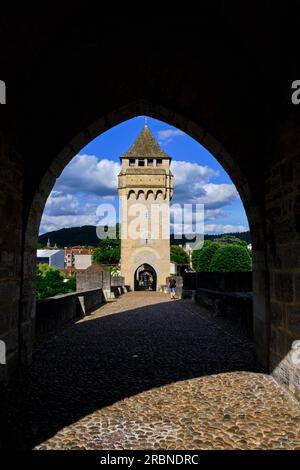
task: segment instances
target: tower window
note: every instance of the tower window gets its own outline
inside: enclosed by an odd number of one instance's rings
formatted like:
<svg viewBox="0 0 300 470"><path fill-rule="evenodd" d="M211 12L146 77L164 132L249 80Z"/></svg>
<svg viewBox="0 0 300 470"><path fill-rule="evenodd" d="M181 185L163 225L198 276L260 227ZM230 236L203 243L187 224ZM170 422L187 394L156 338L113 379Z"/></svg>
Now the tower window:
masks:
<svg viewBox="0 0 300 470"><path fill-rule="evenodd" d="M135 159L129 159L129 166L135 166Z"/></svg>
<svg viewBox="0 0 300 470"><path fill-rule="evenodd" d="M157 166L162 166L162 159L157 159Z"/></svg>
<svg viewBox="0 0 300 470"><path fill-rule="evenodd" d="M144 160L139 160L138 162L138 166L142 167L146 165L145 164Z"/></svg>
<svg viewBox="0 0 300 470"><path fill-rule="evenodd" d="M153 166L153 159L148 159L148 166Z"/></svg>

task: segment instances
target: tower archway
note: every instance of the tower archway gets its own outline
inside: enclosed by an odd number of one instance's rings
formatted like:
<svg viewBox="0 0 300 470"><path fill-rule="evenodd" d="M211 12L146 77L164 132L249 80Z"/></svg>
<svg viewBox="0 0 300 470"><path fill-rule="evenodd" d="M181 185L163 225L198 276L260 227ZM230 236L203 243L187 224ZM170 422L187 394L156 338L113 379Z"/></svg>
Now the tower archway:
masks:
<svg viewBox="0 0 300 470"><path fill-rule="evenodd" d="M157 285L157 275L155 270L150 264L146 263L143 264L137 268L134 274L134 290L137 291L143 290L146 291L156 291Z"/></svg>

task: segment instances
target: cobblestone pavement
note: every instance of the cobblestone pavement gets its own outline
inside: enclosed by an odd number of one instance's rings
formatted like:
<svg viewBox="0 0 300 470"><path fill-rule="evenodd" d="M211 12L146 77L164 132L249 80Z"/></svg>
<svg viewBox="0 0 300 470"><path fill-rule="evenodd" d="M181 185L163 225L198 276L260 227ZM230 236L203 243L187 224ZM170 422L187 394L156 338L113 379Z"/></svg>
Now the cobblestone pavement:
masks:
<svg viewBox="0 0 300 470"><path fill-rule="evenodd" d="M25 448L48 449L268 449L300 449L300 406L279 387L271 377L261 372L255 360L250 340L238 334L237 330L219 319L215 319L189 300L170 301L165 294L143 292L126 294L116 302L108 304L55 337L50 338L37 349L29 377L23 385L24 396L20 412L15 417L19 423L16 431Z"/></svg>

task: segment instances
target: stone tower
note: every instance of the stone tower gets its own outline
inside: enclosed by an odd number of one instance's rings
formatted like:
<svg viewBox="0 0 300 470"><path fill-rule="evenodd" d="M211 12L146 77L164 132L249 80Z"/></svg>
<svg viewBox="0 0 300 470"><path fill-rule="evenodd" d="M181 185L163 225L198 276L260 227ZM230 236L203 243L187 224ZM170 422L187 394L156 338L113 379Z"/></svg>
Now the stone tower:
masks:
<svg viewBox="0 0 300 470"><path fill-rule="evenodd" d="M170 170L171 157L162 150L146 124L145 126L132 146L120 159L122 164L118 182L118 188L121 205L121 273L125 278L125 282L133 291L142 288L156 290L161 286L166 284L166 279L170 274L170 213L169 204L173 194L173 176Z"/></svg>

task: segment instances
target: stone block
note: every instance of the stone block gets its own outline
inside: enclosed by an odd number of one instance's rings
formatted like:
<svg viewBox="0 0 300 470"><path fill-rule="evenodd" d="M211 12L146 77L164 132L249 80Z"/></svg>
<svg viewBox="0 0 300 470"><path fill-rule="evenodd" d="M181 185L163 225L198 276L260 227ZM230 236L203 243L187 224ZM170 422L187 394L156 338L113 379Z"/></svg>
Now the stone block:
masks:
<svg viewBox="0 0 300 470"><path fill-rule="evenodd" d="M68 294L59 295L46 299L37 302L36 310L36 334L39 338L44 335L52 334L61 330L67 325L75 322L87 314L98 308L105 301L103 294L102 289L92 289Z"/></svg>
<svg viewBox="0 0 300 470"><path fill-rule="evenodd" d="M17 329L18 325L19 313L19 305L16 301L14 303L2 305L0 309L0 333L3 333L11 329Z"/></svg>
<svg viewBox="0 0 300 470"><path fill-rule="evenodd" d="M287 326L291 334L292 333L295 337L295 338L300 340L300 305L296 306L292 305L292 306L286 305Z"/></svg>
<svg viewBox="0 0 300 470"><path fill-rule="evenodd" d="M279 301L288 302L293 302L294 293L293 288L293 275L292 273L282 272L276 272L274 276L274 293L272 293L275 299Z"/></svg>
<svg viewBox="0 0 300 470"><path fill-rule="evenodd" d="M270 307L270 313L271 323L273 327L284 327L286 323L285 312L285 306L283 303L277 302L271 302Z"/></svg>
<svg viewBox="0 0 300 470"><path fill-rule="evenodd" d="M5 300L5 303L10 303L17 302L19 301L20 293L20 285L18 281L10 281L6 280L1 282L0 283L0 297L1 301Z"/></svg>
<svg viewBox="0 0 300 470"><path fill-rule="evenodd" d="M279 255L281 259L281 264L283 268L291 269L300 267L300 244L289 243L279 247Z"/></svg>
<svg viewBox="0 0 300 470"><path fill-rule="evenodd" d="M294 294L295 302L300 304L300 272L294 275Z"/></svg>

